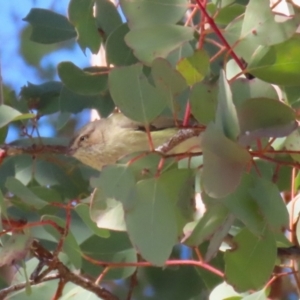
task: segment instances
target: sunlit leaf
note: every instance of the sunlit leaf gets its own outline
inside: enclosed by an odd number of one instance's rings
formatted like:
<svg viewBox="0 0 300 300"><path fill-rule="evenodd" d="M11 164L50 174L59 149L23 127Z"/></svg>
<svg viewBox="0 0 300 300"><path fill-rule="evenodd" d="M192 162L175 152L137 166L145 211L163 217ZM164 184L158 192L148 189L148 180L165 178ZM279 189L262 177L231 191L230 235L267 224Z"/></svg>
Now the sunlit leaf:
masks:
<svg viewBox="0 0 300 300"><path fill-rule="evenodd" d="M202 81L207 74L209 70L209 57L205 50L198 50L191 56L183 59L179 61L176 68L183 76L186 80L189 86L190 85L191 86L198 82Z"/></svg>
<svg viewBox="0 0 300 300"><path fill-rule="evenodd" d="M84 204L80 204L75 207L75 209L76 213L80 216L84 223L97 235L101 237L109 237L109 233L107 230L99 229L95 223L91 220L88 206Z"/></svg>
<svg viewBox="0 0 300 300"><path fill-rule="evenodd" d="M126 231L126 226L124 216L124 209L122 203L118 201L113 198L108 198L100 188L96 188L92 194L91 198L90 213L90 217L96 224L98 228L102 228L107 229L118 231Z"/></svg>
<svg viewBox="0 0 300 300"><path fill-rule="evenodd" d="M292 86L298 85L300 80L300 59L298 54L300 47L300 35L296 33L292 38L285 42L280 44L268 47L269 46L261 46L254 52L247 68L247 71L260 79L274 84Z"/></svg>
<svg viewBox="0 0 300 300"><path fill-rule="evenodd" d="M24 114L21 113L15 109L9 106L5 105L0 105L0 127L2 127L13 121L25 119L29 119L34 117L35 115L30 113Z"/></svg>

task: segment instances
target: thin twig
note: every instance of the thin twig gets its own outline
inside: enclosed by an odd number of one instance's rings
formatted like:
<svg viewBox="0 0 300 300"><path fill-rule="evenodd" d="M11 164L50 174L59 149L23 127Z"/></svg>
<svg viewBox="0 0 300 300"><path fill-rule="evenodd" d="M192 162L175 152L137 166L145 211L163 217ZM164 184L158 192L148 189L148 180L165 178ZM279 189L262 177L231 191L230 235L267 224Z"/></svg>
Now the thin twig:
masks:
<svg viewBox="0 0 300 300"><path fill-rule="evenodd" d="M1 290L0 293L0 299L4 299L10 294L14 292L19 291L24 289L28 286L28 282L24 282L16 284L15 284ZM37 282L36 282L33 280L29 280L29 285L32 286L45 282L57 279L61 276L58 274L51 274L41 279L41 281Z"/></svg>

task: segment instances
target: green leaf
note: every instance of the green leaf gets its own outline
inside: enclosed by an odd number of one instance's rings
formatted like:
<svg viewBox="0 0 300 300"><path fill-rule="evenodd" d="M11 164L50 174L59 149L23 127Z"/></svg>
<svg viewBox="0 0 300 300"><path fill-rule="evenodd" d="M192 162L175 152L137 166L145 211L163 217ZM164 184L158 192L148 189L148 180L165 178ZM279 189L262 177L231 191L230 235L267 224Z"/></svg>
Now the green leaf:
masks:
<svg viewBox="0 0 300 300"><path fill-rule="evenodd" d="M80 269L82 264L82 262L81 251L77 242L72 232L69 230L68 234L64 239L62 251L68 256L69 261L73 264L76 269ZM45 221L50 220L55 223L62 228L65 228L66 224L66 220L64 220L56 216L45 215L41 217L43 221ZM52 226L48 225L44 225L45 230L48 232L58 241L61 239L61 233L60 233Z"/></svg>
<svg viewBox="0 0 300 300"><path fill-rule="evenodd" d="M216 127L223 132L226 137L234 141L237 137L239 135L240 131L237 114L235 106L232 99L232 94L224 72L222 71L220 74L219 82L218 97L218 101L216 115Z"/></svg>
<svg viewBox="0 0 300 300"><path fill-rule="evenodd" d="M188 267L180 265L182 266L158 268L141 268L138 273L138 278L137 279L143 292L150 285L155 293L156 299L162 299L166 300L173 299L183 300L192 299L197 299L205 291L209 290L212 285L216 282L219 282L215 275L209 278L208 272L203 271L202 275L198 270L201 268ZM172 283L172 288L165 288L165 284ZM137 294L137 299L143 299L142 294ZM181 259L177 255L175 259ZM142 279L147 277L147 281Z"/></svg>
<svg viewBox="0 0 300 300"><path fill-rule="evenodd" d="M129 236L134 246L146 260L157 266L162 266L169 257L173 247L177 241L177 234L176 217L172 200L158 179L149 179L138 182L136 187L137 191L136 200L137 202L134 208L125 212L125 219Z"/></svg>
<svg viewBox="0 0 300 300"><path fill-rule="evenodd" d="M267 82L280 85L295 86L299 84L300 78L300 58L298 54L298 50L300 46L300 34L295 34L292 38L285 42L277 45L268 47L264 46L259 47L253 54L251 59L248 64L247 71L257 77Z"/></svg>
<svg viewBox="0 0 300 300"><path fill-rule="evenodd" d="M289 135L286 139L284 143L285 148L290 151L299 151L299 154L293 153L289 153L289 154L295 161L300 162L300 129L298 128Z"/></svg>
<svg viewBox="0 0 300 300"><path fill-rule="evenodd" d="M186 80L187 84L191 86L198 82L202 81L209 71L210 64L209 60L209 56L205 50L196 50L193 55L182 59L178 63L176 67L177 69L183 76Z"/></svg>
<svg viewBox="0 0 300 300"><path fill-rule="evenodd" d="M224 32L224 36L228 43L233 47L236 54L241 57L247 62L249 61L251 57L254 52L259 46L255 41L255 35L252 34L248 35L241 39L240 37L241 35L241 30L243 23L243 19L244 18L240 17L234 20L230 23L228 25L225 29Z"/></svg>
<svg viewBox="0 0 300 300"><path fill-rule="evenodd" d="M184 91L187 87L186 81L185 80L183 76L178 71L174 69L168 61L162 58L158 58L153 61L151 68L151 73L156 86L162 87L166 88L171 95L178 95Z"/></svg>
<svg viewBox="0 0 300 300"><path fill-rule="evenodd" d="M75 210L76 212L80 217L89 229L91 229L95 235L105 238L109 237L110 235L108 230L99 229L95 223L91 220L89 211L89 207L85 204L78 204L80 205L76 205Z"/></svg>
<svg viewBox="0 0 300 300"><path fill-rule="evenodd" d="M13 177L9 177L6 181L5 185L10 192L17 196L28 205L33 207L37 209L39 209L43 207L49 203L45 201L36 196L31 190L20 182L20 181Z"/></svg>
<svg viewBox="0 0 300 300"><path fill-rule="evenodd" d="M165 191L168 195L168 198L173 201L174 208L176 215L177 224L178 232L178 236L182 236L183 229L186 224L194 219L194 213L195 207L194 203L195 191L194 187L195 177L194 170L190 169L181 169L173 168L175 169L168 170L162 173L158 180L160 185ZM172 189L168 188L173 185Z"/></svg>
<svg viewBox="0 0 300 300"><path fill-rule="evenodd" d="M90 213L90 218L96 223L98 228L101 228L118 231L126 231L126 226L124 218L124 211L122 203L112 198L108 198L101 189L96 188L92 194L91 198Z"/></svg>
<svg viewBox="0 0 300 300"><path fill-rule="evenodd" d="M2 247L0 249L1 260L0 263L0 267L2 267L6 265L10 265L16 262L17 261L24 259L28 253L31 245L32 240L31 236L27 233L21 234L13 233L6 242L2 243Z"/></svg>
<svg viewBox="0 0 300 300"><path fill-rule="evenodd" d="M103 69L99 67L99 71L96 73L94 68L93 71L95 72L87 72L83 71L71 62L61 62L58 66L58 74L63 83L72 91L79 94L88 95L96 95L103 91L107 86L107 74L103 74Z"/></svg>
<svg viewBox="0 0 300 300"><path fill-rule="evenodd" d="M251 156L245 148L227 138L218 130L214 124L209 124L203 135L202 141L203 155L203 161L204 163L202 176L201 180L206 193L213 198L218 198L223 197L231 193L236 189L240 182L244 171L247 165L251 160Z"/></svg>
<svg viewBox="0 0 300 300"><path fill-rule="evenodd" d="M110 92L115 103L126 116L136 121L148 124L156 118L163 110L166 107L167 103L166 95L152 85L150 83L143 73L143 65L139 63L131 66L119 68L114 68L109 75L109 82Z"/></svg>
<svg viewBox="0 0 300 300"><path fill-rule="evenodd" d="M30 39L35 42L45 44L57 43L76 37L76 32L74 27L68 20L65 16L59 14L49 10L45 9L32 8L29 13L23 20L29 22L32 27L32 31Z"/></svg>
<svg viewBox="0 0 300 300"><path fill-rule="evenodd" d="M48 78L53 74L54 76L53 68L48 69L46 65L41 64L42 59L43 59L49 55L53 54L53 52L58 50L62 48L66 44L75 44L75 39L68 42L57 43L49 44L43 44L35 42L30 40L31 32L32 34L32 29L30 25L26 24L27 26L23 28L20 34L20 43L19 50L20 54L25 61L27 63L31 66L38 68L41 73Z"/></svg>
<svg viewBox="0 0 300 300"><path fill-rule="evenodd" d="M5 216L3 217L8 218L7 209L7 204L3 195L2 191L0 189L0 210L1 216ZM2 229L2 225L0 225L1 231Z"/></svg>
<svg viewBox="0 0 300 300"><path fill-rule="evenodd" d="M126 210L127 209L131 209L135 202L134 198L136 181L133 173L129 167L122 165L109 165L104 168L99 178L91 178L91 186L94 187L99 188L104 194L107 198L113 198L117 200L122 202Z"/></svg>
<svg viewBox="0 0 300 300"><path fill-rule="evenodd" d="M271 45L280 43L285 41L291 37L295 33L298 26L295 18L290 18L292 19L285 18L285 22L280 22L275 20L275 16L270 7L269 3L258 0L251 0L246 8L245 14L241 31L241 39L249 35L254 35L254 43L258 45ZM273 34L269 35L271 31Z"/></svg>
<svg viewBox="0 0 300 300"><path fill-rule="evenodd" d="M192 56L194 52L194 49L192 43L188 42L185 42L180 46L169 53L166 58L171 64L174 68L178 62L179 61L184 58L187 57Z"/></svg>
<svg viewBox="0 0 300 300"><path fill-rule="evenodd" d="M262 290L255 292L242 298L242 300L267 300L270 299L266 296L268 296L268 291L266 289L262 289Z"/></svg>
<svg viewBox="0 0 300 300"><path fill-rule="evenodd" d="M5 127L0 128L0 144L4 144L5 141L8 133L8 128L7 126Z"/></svg>
<svg viewBox="0 0 300 300"><path fill-rule="evenodd" d="M250 193L257 203L260 209L260 211L271 231L281 232L289 227L289 215L285 204L284 203L277 186L269 180L262 178L256 177L254 187L249 190Z"/></svg>
<svg viewBox="0 0 300 300"><path fill-rule="evenodd" d="M256 78L249 80L245 78L238 78L232 82L230 86L232 91L233 102L238 109L245 101L251 98L265 98L274 99L278 100L278 95L274 87L270 84Z"/></svg>
<svg viewBox="0 0 300 300"><path fill-rule="evenodd" d="M111 231L109 238L101 238L97 236L92 236L86 240L80 245L81 251L87 255L95 260L103 262L112 263L137 263L137 257L135 249L132 246L129 239L128 240L128 235L124 232L117 232ZM136 268L135 266L129 267L125 267L110 268L105 275L104 280L114 280L126 278L130 276L135 272ZM93 264L84 259L82 268L84 272L96 278L99 274L103 272L106 267L104 264L100 265Z"/></svg>
<svg viewBox="0 0 300 300"><path fill-rule="evenodd" d="M241 292L253 289L256 290L261 289L270 277L274 268L277 255L277 250L274 235L267 231L262 232L263 237L258 237L254 235L247 229L243 229L234 237L233 241L236 245L236 248L226 252L224 257L226 266L225 269L225 275L228 283L235 287L236 290Z"/></svg>
<svg viewBox="0 0 300 300"><path fill-rule="evenodd" d="M242 298L242 296L235 291L234 288L225 282L223 282L215 287L211 293L209 297L210 300L218 300L222 299L227 300L241 300Z"/></svg>
<svg viewBox="0 0 300 300"><path fill-rule="evenodd" d="M133 54L133 50L127 46L124 39L125 35L129 32L129 28L127 24L128 23L125 23L120 26L113 31L109 36L106 42L105 48L106 50L106 59L109 64L112 64L116 66L120 66L131 65L139 61L136 58Z"/></svg>
<svg viewBox="0 0 300 300"><path fill-rule="evenodd" d="M84 1L80 0L71 0L69 4L68 10L68 14L70 22L75 26L78 36L77 40L84 54L88 47L93 54L98 53L102 39L98 31L96 20L93 14L93 7L96 0L88 0Z"/></svg>
<svg viewBox="0 0 300 300"><path fill-rule="evenodd" d="M289 125L295 121L295 111L290 107L282 102L278 100L265 98L256 98L252 99L249 99L245 101L238 107L237 112L240 126L242 134L249 132L261 129L280 128L280 126Z"/></svg>
<svg viewBox="0 0 300 300"><path fill-rule="evenodd" d="M79 94L72 91L65 87L63 87L60 96L59 100L60 104L60 110L63 112L77 113L87 108L92 109L96 109L102 117L106 117L110 115L114 109L115 105L108 91L104 91L97 95L91 95L93 96Z"/></svg>
<svg viewBox="0 0 300 300"><path fill-rule="evenodd" d="M113 2L112 2L108 0L95 0L95 15L97 26L97 28L102 30L105 34L108 37L115 29L121 25L122 25L122 20L120 15L118 12L116 7Z"/></svg>
<svg viewBox="0 0 300 300"><path fill-rule="evenodd" d="M164 0L163 2L159 2L154 0L146 1L148 0L134 0L136 1L121 0L120 2L122 10L128 20L130 28L144 28L149 27L154 25L171 24L175 24L184 17L184 15L188 8L188 3L184 0Z"/></svg>
<svg viewBox="0 0 300 300"><path fill-rule="evenodd" d="M0 128L6 125L11 122L19 120L28 119L35 117L35 115L30 113L24 114L23 114L11 107L6 105L0 105Z"/></svg>
<svg viewBox="0 0 300 300"><path fill-rule="evenodd" d="M227 196L222 198L218 199L218 203L222 203L223 206L238 219L245 224L248 229L254 234L259 236L262 230L266 223L259 209L259 205L257 203L249 193L249 189L253 188L254 182L253 177L247 174L244 174L239 185L235 191ZM213 203L214 199L203 193L202 197L205 203Z"/></svg>
<svg viewBox="0 0 300 300"><path fill-rule="evenodd" d="M235 220L235 216L229 213L223 221L222 226L221 226L215 231L210 239L208 248L204 258L205 261L208 262L214 258L217 254L225 238L228 234Z"/></svg>
<svg viewBox="0 0 300 300"><path fill-rule="evenodd" d="M52 203L53 201L58 202L62 202L62 195L56 190L52 188L41 186L32 186L30 189L33 193L41 199L47 201L48 203Z"/></svg>
<svg viewBox="0 0 300 300"><path fill-rule="evenodd" d="M231 5L229 5L219 10L216 16L215 21L218 24L223 25L227 25L231 22L236 18L242 15L245 11L246 6L235 3Z"/></svg>
<svg viewBox="0 0 300 300"><path fill-rule="evenodd" d="M185 240L185 244L189 246L194 247L199 245L212 236L214 232L221 227L224 221L228 215L228 209L223 205L212 205L205 211L204 215L200 218L192 232L189 237Z"/></svg>
<svg viewBox="0 0 300 300"><path fill-rule="evenodd" d="M176 119L180 119L181 116L184 112L186 107L186 103L188 99L183 99L183 105L181 105L180 100L182 100L181 96L186 94L185 92L188 87L184 78L179 72L172 68L171 64L167 60L160 58L156 58L153 62L151 70L151 74L155 83L155 86L162 91L162 93L166 94L166 98L168 103L168 107L170 108L172 116Z"/></svg>
<svg viewBox="0 0 300 300"><path fill-rule="evenodd" d="M252 58L254 52L262 45L268 46L283 42L290 38L295 33L297 26L297 18L293 18L276 15L272 12L267 2L262 2L258 0L251 1L251 5L247 6L249 9L247 13L248 15L246 19L241 16L232 21L226 28L224 32L224 36L231 46L233 46L236 54L241 57L247 62ZM270 32L274 32L271 37ZM244 27L244 33L241 32ZM260 8L257 9L258 3Z"/></svg>
<svg viewBox="0 0 300 300"><path fill-rule="evenodd" d="M190 99L191 111L193 115L197 120L201 124L207 125L215 119L217 104L218 86L201 82L194 85L191 90Z"/></svg>
<svg viewBox="0 0 300 300"><path fill-rule="evenodd" d="M35 167L34 178L41 186L45 186L49 187L54 186L59 186L60 193L65 197L70 198L77 198L81 194L88 193L90 188L87 180L83 178L82 174L78 168L74 168L74 161L67 157L60 157L60 164L54 164L47 161L37 160Z"/></svg>
<svg viewBox="0 0 300 300"><path fill-rule="evenodd" d="M31 84L33 83L28 82L27 86L22 87L20 94L23 99L27 101L27 105L29 109L37 109L40 114L51 114L59 111L59 96L63 86L62 82L54 81L50 81L39 85Z"/></svg>
<svg viewBox="0 0 300 300"><path fill-rule="evenodd" d="M170 52L181 46L186 42L192 40L194 31L191 27L186 27L182 26L165 24L166 25L154 25L151 27L134 29L129 32L125 37L125 41L129 47L133 49L135 55L139 60L147 65L151 65L154 59L159 57L166 58Z"/></svg>

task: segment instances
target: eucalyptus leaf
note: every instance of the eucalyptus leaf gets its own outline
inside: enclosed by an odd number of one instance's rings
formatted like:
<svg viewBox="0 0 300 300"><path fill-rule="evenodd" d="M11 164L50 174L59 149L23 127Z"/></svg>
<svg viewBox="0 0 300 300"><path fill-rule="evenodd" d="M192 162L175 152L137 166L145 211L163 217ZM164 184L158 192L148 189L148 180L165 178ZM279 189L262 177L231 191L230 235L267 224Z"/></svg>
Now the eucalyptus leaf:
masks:
<svg viewBox="0 0 300 300"><path fill-rule="evenodd" d="M221 198L235 191L241 180L243 174L247 165L251 160L251 156L246 149L226 137L218 130L214 124L209 124L203 136L202 142L203 154L203 161L204 163L201 181L205 192L210 196L214 198Z"/></svg>
<svg viewBox="0 0 300 300"><path fill-rule="evenodd" d="M130 28L144 28L159 24L175 24L183 18L186 11L188 7L187 2L183 0L166 0L163 2L159 2L152 0L148 1L144 0L140 0L132 1L121 0L120 3L123 11L129 22Z"/></svg>
<svg viewBox="0 0 300 300"><path fill-rule="evenodd" d="M256 290L262 288L271 275L275 264L277 250L273 234L265 230L263 233L263 237L257 237L246 229L244 229L237 234L233 240L236 244L236 248L225 253L226 273L227 282L235 286L236 290L242 292L250 289L254 289ZM243 275L247 273L247 277ZM251 280L247 279L251 278Z"/></svg>
<svg viewBox="0 0 300 300"><path fill-rule="evenodd" d="M177 233L176 218L173 201L172 200L158 180L154 179L147 179L139 182L136 187L137 192L136 197L137 202L134 208L125 212L125 220L129 236L135 248L138 249L143 258L158 266L162 266L169 257L173 247L177 241Z"/></svg>
<svg viewBox="0 0 300 300"><path fill-rule="evenodd" d="M109 75L109 84L111 96L116 104L124 114L133 120L148 124L156 118L163 110L167 104L167 94L159 89L154 87L143 73L143 65L139 63L131 66L113 69Z"/></svg>
<svg viewBox="0 0 300 300"><path fill-rule="evenodd" d="M92 53L95 54L99 51L100 45L102 40L100 34L99 36L96 20L94 16L93 17L93 12L94 0L80 1L82 0L72 0L69 2L68 13L69 19L76 29L77 35L77 40L84 54L88 47Z"/></svg>
<svg viewBox="0 0 300 300"><path fill-rule="evenodd" d="M129 47L133 49L134 54L139 60L147 65L150 65L154 59L160 57L165 58L174 50L180 47L185 43L193 39L193 29L189 27L185 27L177 25L166 24L162 25L154 25L151 27L133 29L128 32L125 37L125 41Z"/></svg>
<svg viewBox="0 0 300 300"><path fill-rule="evenodd" d="M63 83L72 91L79 94L88 95L96 95L105 90L107 86L107 76L101 68L98 73L91 73L83 71L72 63L70 62L61 62L58 66L58 74Z"/></svg>
<svg viewBox="0 0 300 300"><path fill-rule="evenodd" d="M23 114L15 109L9 106L5 105L0 105L0 127L2 127L6 125L11 122L24 119L29 119L34 117L34 114L29 113L25 114Z"/></svg>
<svg viewBox="0 0 300 300"><path fill-rule="evenodd" d="M32 32L30 38L33 41L44 44L56 43L60 42L76 37L76 33L75 29L65 16L46 9L32 8L29 13L23 20L29 22L32 27Z"/></svg>

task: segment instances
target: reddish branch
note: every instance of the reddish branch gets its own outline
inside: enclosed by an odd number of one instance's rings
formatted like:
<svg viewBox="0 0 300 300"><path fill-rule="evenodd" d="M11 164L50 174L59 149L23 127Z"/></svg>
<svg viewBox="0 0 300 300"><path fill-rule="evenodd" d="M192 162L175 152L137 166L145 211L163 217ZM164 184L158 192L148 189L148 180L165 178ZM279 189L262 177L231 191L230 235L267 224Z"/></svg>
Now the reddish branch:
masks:
<svg viewBox="0 0 300 300"><path fill-rule="evenodd" d="M229 53L236 62L238 66L239 66L241 70L244 70L244 65L242 62L235 53L225 38L216 24L213 18L212 19L208 13L207 13L205 5L201 3L201 0L196 0L197 3L201 12L206 19L206 20L209 24L213 30L222 42L229 52Z"/></svg>
<svg viewBox="0 0 300 300"><path fill-rule="evenodd" d="M46 267L46 270L39 274L39 272L33 272L30 278L29 285L35 285L47 281L56 279L60 280L54 299L58 299L62 294L63 288L67 282L71 282L95 294L102 299L107 300L118 300L118 298L110 292L104 288L85 278L72 272L49 251L39 244L39 242L35 240L32 244L31 250L33 254L39 261L38 270L43 269L41 268ZM0 293L0 299L4 299L12 292L24 289L28 283L20 283L1 290ZM48 273L55 271L57 272L54 274L50 274Z"/></svg>

